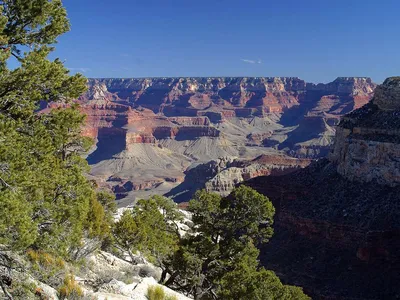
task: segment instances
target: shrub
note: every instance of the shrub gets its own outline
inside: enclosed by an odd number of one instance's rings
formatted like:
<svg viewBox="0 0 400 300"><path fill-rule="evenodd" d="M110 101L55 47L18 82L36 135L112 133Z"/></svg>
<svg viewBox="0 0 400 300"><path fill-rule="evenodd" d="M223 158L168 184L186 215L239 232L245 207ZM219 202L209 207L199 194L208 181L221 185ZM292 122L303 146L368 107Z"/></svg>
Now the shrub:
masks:
<svg viewBox="0 0 400 300"><path fill-rule="evenodd" d="M162 287L160 286L149 286L147 292L147 298L150 300L164 300L165 298L165 293Z"/></svg>
<svg viewBox="0 0 400 300"><path fill-rule="evenodd" d="M61 299L65 299L67 298L71 300L72 299L79 299L83 296L83 292L81 287L77 284L73 275L71 274L70 274L65 277L63 285L58 289L60 296Z"/></svg>
<svg viewBox="0 0 400 300"><path fill-rule="evenodd" d="M63 259L43 251L38 251L29 249L26 253L28 259L32 265L31 269L32 275L39 280L51 286L59 286L62 282L62 277L65 270L65 263Z"/></svg>
<svg viewBox="0 0 400 300"><path fill-rule="evenodd" d="M36 292L38 289L35 283L33 282L29 282L27 277L23 276L22 277L24 278L18 278L18 281L14 282L13 285L13 289L10 291L14 299L36 299L35 296Z"/></svg>
<svg viewBox="0 0 400 300"><path fill-rule="evenodd" d="M176 296L166 295L164 290L162 286L149 286L147 292L147 298L150 300L177 300L177 298Z"/></svg>
<svg viewBox="0 0 400 300"><path fill-rule="evenodd" d="M62 269L65 267L65 263L63 259L52 255L43 251L37 251L30 249L27 252L28 259L33 263L39 264L44 267L51 267L57 269Z"/></svg>
<svg viewBox="0 0 400 300"><path fill-rule="evenodd" d="M178 300L178 299L175 295L173 296L169 295L165 295L164 289L160 286L158 285L156 286L152 285L154 286L149 286L147 290L147 299L152 300Z"/></svg>

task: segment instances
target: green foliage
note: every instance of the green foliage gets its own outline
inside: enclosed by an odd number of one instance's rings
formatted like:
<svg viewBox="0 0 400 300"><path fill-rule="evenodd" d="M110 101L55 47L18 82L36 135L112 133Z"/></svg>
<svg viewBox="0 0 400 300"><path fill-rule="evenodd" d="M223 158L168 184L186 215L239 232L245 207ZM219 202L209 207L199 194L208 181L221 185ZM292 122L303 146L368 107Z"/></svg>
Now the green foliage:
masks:
<svg viewBox="0 0 400 300"><path fill-rule="evenodd" d="M164 289L160 286L149 286L147 292L147 299L152 300L177 300L177 297L175 296L169 296L165 294Z"/></svg>
<svg viewBox="0 0 400 300"><path fill-rule="evenodd" d="M10 292L13 298L16 299L25 299L23 300L37 299L36 294L38 290L34 282L29 282L28 278L18 278L18 281L14 282L12 288Z"/></svg>
<svg viewBox="0 0 400 300"><path fill-rule="evenodd" d="M236 268L238 263L250 253L253 260L251 266L247 260L248 268L256 269L258 252L254 245L258 245L267 242L273 232L272 228L274 209L271 203L267 198L248 187L241 186L232 192L231 196L223 199L218 194L210 194L205 191L198 191L189 205L189 209L192 213L195 226L195 233L189 236L181 243L181 247L171 260L169 268L174 271L175 278L172 277L165 283L169 285L174 284L171 278L178 281L186 281L188 290L198 299L206 297L212 297L211 291L216 290L218 283L222 277Z"/></svg>
<svg viewBox="0 0 400 300"><path fill-rule="evenodd" d="M61 299L81 299L83 295L83 291L81 287L77 284L73 275L72 274L68 274L64 279L63 285L60 287L58 291Z"/></svg>
<svg viewBox="0 0 400 300"><path fill-rule="evenodd" d="M0 243L4 250L24 250L29 247L49 253L67 256L73 249L81 246L83 237L104 238L110 231L111 220L110 216L111 208L109 198L103 193L96 194L94 186L83 176L88 169L87 163L82 157L82 153L88 150L93 141L81 136L81 129L84 119L77 106L70 103L71 99L78 97L86 89L86 80L80 73L72 77L59 59L49 60L48 55L54 50L53 46L57 41L57 36L69 30L69 23L64 9L60 0L2 0L0 4ZM37 114L40 101L52 102L59 107L46 113ZM11 71L7 65L11 55L18 60L19 66Z"/></svg>
<svg viewBox="0 0 400 300"><path fill-rule="evenodd" d="M252 299L256 300L271 299L284 299L288 300L301 299L311 299L303 293L301 288L283 285L274 272L266 270L263 268L258 268L258 263L257 259L258 255L258 250L250 243L243 252L237 255L233 261L231 270L224 274L219 281L218 284L217 294L220 299L232 300L241 299Z"/></svg>
<svg viewBox="0 0 400 300"><path fill-rule="evenodd" d="M126 210L121 217L119 221L115 223L113 231L116 243L122 248L132 255L134 251L140 251L156 263L160 263L164 258L172 253L176 250L179 239L180 238L178 228L176 224L182 217L173 201L167 198L159 196L154 196L147 200L139 200L135 207L132 211Z"/></svg>
<svg viewBox="0 0 400 300"><path fill-rule="evenodd" d="M295 286L285 285L284 287L286 291L285 292L285 299L307 300L310 300L311 298L309 296L305 295L302 288Z"/></svg>
<svg viewBox="0 0 400 300"><path fill-rule="evenodd" d="M89 231L89 237L100 237L104 239L109 237L111 233L111 226L113 222L113 215L116 211L116 206L115 199L114 195L103 191L96 192L96 197L90 198L90 209L88 213L86 226Z"/></svg>
<svg viewBox="0 0 400 300"><path fill-rule="evenodd" d="M173 225L181 218L175 205L167 199L162 197L154 197L146 201L140 201L132 212L125 212L115 227L114 234L121 245L129 245L130 250L139 250L146 253L158 253L163 255L156 255L158 264L163 270L160 282L174 289L190 294L196 299L310 299L298 288L283 285L274 273L259 267L257 246L267 242L273 233L272 226L275 211L269 199L246 186L240 186L234 190L228 198L222 198L219 194L208 193L203 190L196 193L194 199L190 202L189 207L194 225L190 234L180 237ZM158 252L152 252L156 247Z"/></svg>

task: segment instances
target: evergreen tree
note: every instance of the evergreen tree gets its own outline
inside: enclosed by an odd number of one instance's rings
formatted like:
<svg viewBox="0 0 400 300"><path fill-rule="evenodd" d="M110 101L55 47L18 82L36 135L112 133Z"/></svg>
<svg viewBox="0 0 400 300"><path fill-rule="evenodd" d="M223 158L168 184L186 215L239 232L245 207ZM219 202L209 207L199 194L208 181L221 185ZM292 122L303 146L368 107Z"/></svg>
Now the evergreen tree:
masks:
<svg viewBox="0 0 400 300"><path fill-rule="evenodd" d="M195 299L217 298L217 292L220 279L235 268L251 245L259 245L268 241L273 232L272 228L274 209L269 199L246 186L241 186L233 191L230 197L224 198L217 194L208 193L204 190L198 191L189 205L189 211L192 211L195 232L183 241L179 250L172 259L170 269L174 270L166 284L172 286L178 282L181 287L193 295ZM252 250L256 251L255 260L258 255L256 248L252 246ZM182 287L181 282L185 283Z"/></svg>
<svg viewBox="0 0 400 300"><path fill-rule="evenodd" d="M76 105L70 103L71 99L77 98L86 89L86 80L80 73L72 77L59 59L49 60L48 56L53 50L58 36L69 30L69 23L64 9L60 0L0 0L0 264L10 266L4 258L6 251L24 250L28 248L38 249L67 257L82 245L83 238L95 237L102 238L109 231L110 221L109 212L102 207L104 195L96 193L94 185L85 178L84 173L88 171L88 166L81 154L88 150L91 144L90 140L81 136L81 128L85 117L80 114ZM37 113L41 101L59 103L59 108L46 113ZM18 62L18 68L10 69L9 63L12 58Z"/></svg>
<svg viewBox="0 0 400 300"><path fill-rule="evenodd" d="M197 192L193 200L189 204L189 210L192 214L193 227L191 232L181 237L177 228L177 223L181 220L177 207L169 200L159 196L146 200L141 200L133 211L126 211L115 227L114 234L120 246L125 250L138 250L158 258L156 262L163 270L160 282L172 288L192 296L196 299L225 299L229 300L252 299L309 299L300 288L283 285L277 276L272 272L260 267L258 260L259 251L256 247L267 242L273 233L272 229L274 210L271 202L264 196L247 186L241 186L234 190L229 197L223 198L219 195L202 190Z"/></svg>
<svg viewBox="0 0 400 300"><path fill-rule="evenodd" d="M182 214L177 210L176 205L172 200L161 196L154 196L146 200L139 200L136 204L133 210L126 210L121 217L115 224L114 229L114 236L117 247L125 251L130 255L132 260L134 260L134 252L139 251L145 255L149 259L160 266L163 266L163 263L168 256L173 254L177 247L180 237L178 223L182 218Z"/></svg>

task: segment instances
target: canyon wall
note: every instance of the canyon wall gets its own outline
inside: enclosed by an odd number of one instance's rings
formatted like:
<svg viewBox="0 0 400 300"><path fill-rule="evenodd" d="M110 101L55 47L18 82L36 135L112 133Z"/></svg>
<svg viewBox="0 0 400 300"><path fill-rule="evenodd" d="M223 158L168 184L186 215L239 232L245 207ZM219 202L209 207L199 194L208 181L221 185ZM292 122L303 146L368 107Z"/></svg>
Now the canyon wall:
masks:
<svg viewBox="0 0 400 300"><path fill-rule="evenodd" d="M270 243L262 251L261 257L264 265L276 271L288 282L301 285L316 299L393 299L400 293L398 286L400 261L400 211L398 205L400 198L399 172L400 152L399 130L400 126L400 78L390 78L376 88L376 94L371 102L343 117L336 131L335 141L328 159L322 159L305 168L288 175L276 177L257 177L246 183L269 197L277 209L275 221L275 234Z"/></svg>
<svg viewBox="0 0 400 300"><path fill-rule="evenodd" d="M371 99L375 86L369 78L338 78L329 84L318 84L308 83L298 78L288 77L255 77L253 78L154 78L132 79L89 79L89 91L81 96L79 101L88 117L85 133L93 138L98 138L98 129L104 127L122 128L130 135L126 139L128 143L143 142L154 142L159 139L181 137L185 135L216 137L220 133L216 130L199 127L225 122L235 118L248 118L274 116L274 121L286 127L298 126L283 135L279 130L252 134L248 137L250 144L254 139L260 144L283 149L291 155L302 157L316 157L325 155L334 133L332 126L337 124L340 116L364 105Z"/></svg>
<svg viewBox="0 0 400 300"><path fill-rule="evenodd" d="M346 116L341 123L337 131L336 141L330 159L338 166L337 171L349 180L360 180L366 182L374 181L383 184L394 186L400 184L400 92L400 78L389 78L381 85L376 89L376 93L371 103L362 108Z"/></svg>
<svg viewBox="0 0 400 300"><path fill-rule="evenodd" d="M247 166L219 168L220 174L215 174L201 186L224 194L229 192L235 184L258 175L279 175L305 166L299 161L322 157L328 153L335 133L334 127L342 115L369 102L376 85L368 78L343 77L326 84L315 84L293 77L273 77L227 78L159 78L125 79L89 79L88 91L77 100L87 117L83 133L96 141L96 146L87 158L92 168L91 174L102 184L111 188L119 199L145 197L153 193L167 193L173 190L181 190L187 182L184 177L192 178L189 186L195 186L190 171L200 165L225 158L252 162ZM270 161L282 161L282 157L293 156L301 160L291 160L290 165L253 161L258 156L270 157ZM178 201L186 201L191 198L188 192L186 198Z"/></svg>

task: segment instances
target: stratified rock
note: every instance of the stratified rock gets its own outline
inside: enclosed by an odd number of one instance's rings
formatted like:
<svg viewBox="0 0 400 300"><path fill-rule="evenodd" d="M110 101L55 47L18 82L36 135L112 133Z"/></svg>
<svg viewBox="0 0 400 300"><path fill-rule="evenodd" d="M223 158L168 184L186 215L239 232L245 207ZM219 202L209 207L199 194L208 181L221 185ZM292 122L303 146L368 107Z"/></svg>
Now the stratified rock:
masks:
<svg viewBox="0 0 400 300"><path fill-rule="evenodd" d="M213 78L153 78L131 79L90 79L88 83L89 90L77 100L87 117L86 125L83 129L83 134L96 140L96 146L87 158L92 167L92 174L102 186L107 186L113 190L119 199L147 197L158 188L157 193L165 193L182 182L188 168L227 156L250 160L261 155L288 155L300 158L323 158L328 152L334 136L334 126L338 124L340 116L367 103L372 96L375 85L369 78L338 78L329 84L312 84L295 77L217 77ZM269 174L269 170L255 166L254 170L244 171L225 170L209 184L211 190L218 190L222 193L228 192L235 184L250 176L245 174Z"/></svg>
<svg viewBox="0 0 400 300"><path fill-rule="evenodd" d="M173 198L177 202L188 201L198 189L205 189L210 192L218 193L224 196L229 194L237 184L255 177L262 176L277 176L287 174L304 167L310 164L311 160L307 159L300 159L289 157L285 155L263 155L251 160L245 160L232 157L223 157L197 166L187 171L185 179L182 183L170 191L166 195Z"/></svg>
<svg viewBox="0 0 400 300"><path fill-rule="evenodd" d="M400 184L400 77L389 78L381 85L377 87L376 94L370 103L362 108L353 112L345 117L338 128L336 137L336 141L330 158L337 166L338 172L348 179L366 182L374 181L383 184L394 186Z"/></svg>

